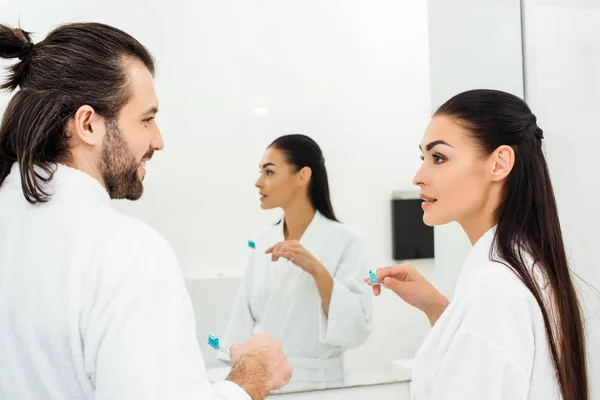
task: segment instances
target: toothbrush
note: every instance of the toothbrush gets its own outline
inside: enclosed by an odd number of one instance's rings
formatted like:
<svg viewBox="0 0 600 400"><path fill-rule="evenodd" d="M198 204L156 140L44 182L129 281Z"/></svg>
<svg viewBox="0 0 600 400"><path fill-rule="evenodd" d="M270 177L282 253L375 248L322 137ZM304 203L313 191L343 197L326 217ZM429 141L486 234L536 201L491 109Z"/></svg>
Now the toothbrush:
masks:
<svg viewBox="0 0 600 400"><path fill-rule="evenodd" d="M229 350L220 346L220 342L218 337L214 334L210 333L208 337L208 343L211 347L215 349L223 352L227 354L230 354Z"/></svg>
<svg viewBox="0 0 600 400"><path fill-rule="evenodd" d="M372 285L379 285L383 282L378 281L375 273L371 270L369 270L369 280Z"/></svg>
<svg viewBox="0 0 600 400"><path fill-rule="evenodd" d="M252 249L256 250L256 245L254 241L250 240L248 242L248 247L250 247ZM295 260L291 259L286 259L288 263L289 261L293 262Z"/></svg>

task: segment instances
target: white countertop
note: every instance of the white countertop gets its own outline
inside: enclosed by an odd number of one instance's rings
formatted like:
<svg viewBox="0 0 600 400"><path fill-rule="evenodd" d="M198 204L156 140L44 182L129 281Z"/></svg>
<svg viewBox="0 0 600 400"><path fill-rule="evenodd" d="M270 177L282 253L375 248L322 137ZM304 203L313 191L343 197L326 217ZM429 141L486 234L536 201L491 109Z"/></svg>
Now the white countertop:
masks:
<svg viewBox="0 0 600 400"><path fill-rule="evenodd" d="M285 387L277 391L273 391L271 394L279 394L332 389L386 384L411 381L412 375L412 360L397 360L387 366L381 366L375 371L371 373L347 373L345 377L345 383L343 386L337 385L333 387L327 387L315 389L313 388L286 390ZM206 369L209 381L214 382L225 380L230 371L230 367L227 366L223 367L215 367Z"/></svg>

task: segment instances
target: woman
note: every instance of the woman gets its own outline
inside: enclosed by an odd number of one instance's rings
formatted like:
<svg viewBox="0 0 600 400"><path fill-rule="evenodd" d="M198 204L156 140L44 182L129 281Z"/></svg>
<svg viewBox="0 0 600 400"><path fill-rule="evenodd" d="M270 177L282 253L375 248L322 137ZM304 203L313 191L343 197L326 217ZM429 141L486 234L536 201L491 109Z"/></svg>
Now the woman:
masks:
<svg viewBox="0 0 600 400"><path fill-rule="evenodd" d="M437 110L420 143L424 163L412 181L421 188L425 224L432 226L457 221L474 245L462 269L453 299L451 303L408 264L379 269L376 273L379 280L407 302L425 312L433 327L415 357L412 384L414 400L453 399L544 399L585 400L589 399L585 354L585 344L582 315L567 262L554 195L542 149L543 134L528 106L519 98L503 92L488 90L473 90L455 96ZM375 294L380 295L381 286L373 286Z"/></svg>
<svg viewBox="0 0 600 400"><path fill-rule="evenodd" d="M361 279L369 269L363 242L355 230L337 221L330 200L327 172L321 150L313 140L303 135L287 135L277 139L268 147L260 163L260 175L255 185L259 190L262 209L282 208L284 216L280 222L263 230L254 239L255 248L249 258L244 277L231 314L225 337L227 343L243 342L255 332L268 332L283 345L284 352L294 369L293 377L286 389L303 388L319 388L343 385L343 354L346 349L360 346L372 332L371 298Z"/></svg>

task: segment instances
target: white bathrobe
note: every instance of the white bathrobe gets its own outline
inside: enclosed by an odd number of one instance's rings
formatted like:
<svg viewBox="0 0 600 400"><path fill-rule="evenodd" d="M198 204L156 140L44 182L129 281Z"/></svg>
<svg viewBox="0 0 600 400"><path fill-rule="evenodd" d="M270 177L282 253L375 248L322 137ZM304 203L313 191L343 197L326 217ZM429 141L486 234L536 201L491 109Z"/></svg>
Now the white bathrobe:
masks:
<svg viewBox="0 0 600 400"><path fill-rule="evenodd" d="M292 380L285 390L343 385L343 354L346 349L356 347L364 343L373 330L370 288L363 281L370 268L363 241L355 230L346 225L328 219L317 212L299 242L309 252L325 266L335 280L327 319L324 312L316 284L312 276L284 258L271 262L271 255L265 254L264 250L279 242L284 241L283 221L260 232L255 238L256 250L250 250L247 267L231 313L225 339L229 344L246 340L255 332L267 332L282 343L284 351L294 369Z"/></svg>
<svg viewBox="0 0 600 400"><path fill-rule="evenodd" d="M194 314L177 261L168 243L149 226L113 211L108 193L95 179L78 170L59 166L49 189L56 194L49 203L33 206L26 202L22 192L18 169L15 165L0 189L0 400L44 399L48 400L83 399L105 400L162 399L167 400L250 399L246 392L232 382L221 382L211 385L207 379L203 359L195 334Z"/></svg>
<svg viewBox="0 0 600 400"><path fill-rule="evenodd" d="M454 298L432 329L416 355L413 373L412 391L414 400L552 400L561 398L554 370L541 311L533 295L512 271L506 265L490 261L489 255L495 228L492 228L475 244L466 261L458 281ZM541 283L541 275L536 273L537 278Z"/></svg>

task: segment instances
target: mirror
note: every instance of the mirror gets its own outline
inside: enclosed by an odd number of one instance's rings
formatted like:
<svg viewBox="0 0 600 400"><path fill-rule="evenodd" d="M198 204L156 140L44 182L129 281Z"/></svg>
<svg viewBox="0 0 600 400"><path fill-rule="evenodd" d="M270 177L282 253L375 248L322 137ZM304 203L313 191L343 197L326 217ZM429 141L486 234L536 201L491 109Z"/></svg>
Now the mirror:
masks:
<svg viewBox="0 0 600 400"><path fill-rule="evenodd" d="M197 335L211 379L223 379L227 373L227 356L207 345L208 334L215 333L225 344L245 340L252 332L267 331L283 344L296 372L285 392L396 382L410 379L403 360L412 358L429 329L426 318L388 293L374 299L363 280L369 270L399 262L393 259L391 201L393 191L414 192L412 178L420 163L417 145L435 107L456 92L477 86L497 87L515 93L521 82L519 1L483 5L475 1L424 2L388 0L360 1L250 1L186 2L94 0L82 6L76 0L61 0L60 14L49 2L27 2L0 6L5 22L20 23L42 35L64 21L91 20L112 24L132 34L150 49L157 61L156 88L162 108L157 118L166 146L148 165L144 196L138 202L117 202L118 210L148 223L167 238L177 254L196 314ZM291 171L285 156L266 150L275 139L288 134L305 134L316 142L323 155L332 206L339 223L319 212L311 216L306 207L287 207L296 214L285 215L284 208L311 186ZM458 247L452 228L435 229L436 260L429 258L410 261L443 290L450 290L461 255L447 255ZM264 251L287 238L298 240L316 262L301 265L301 259L273 258ZM284 177L279 186L265 183L269 167ZM319 278L306 270L321 267ZM484 65L500 58L505 64ZM311 169L311 177L325 175ZM285 220L294 224L287 233ZM259 199L261 189L268 197Z"/></svg>

